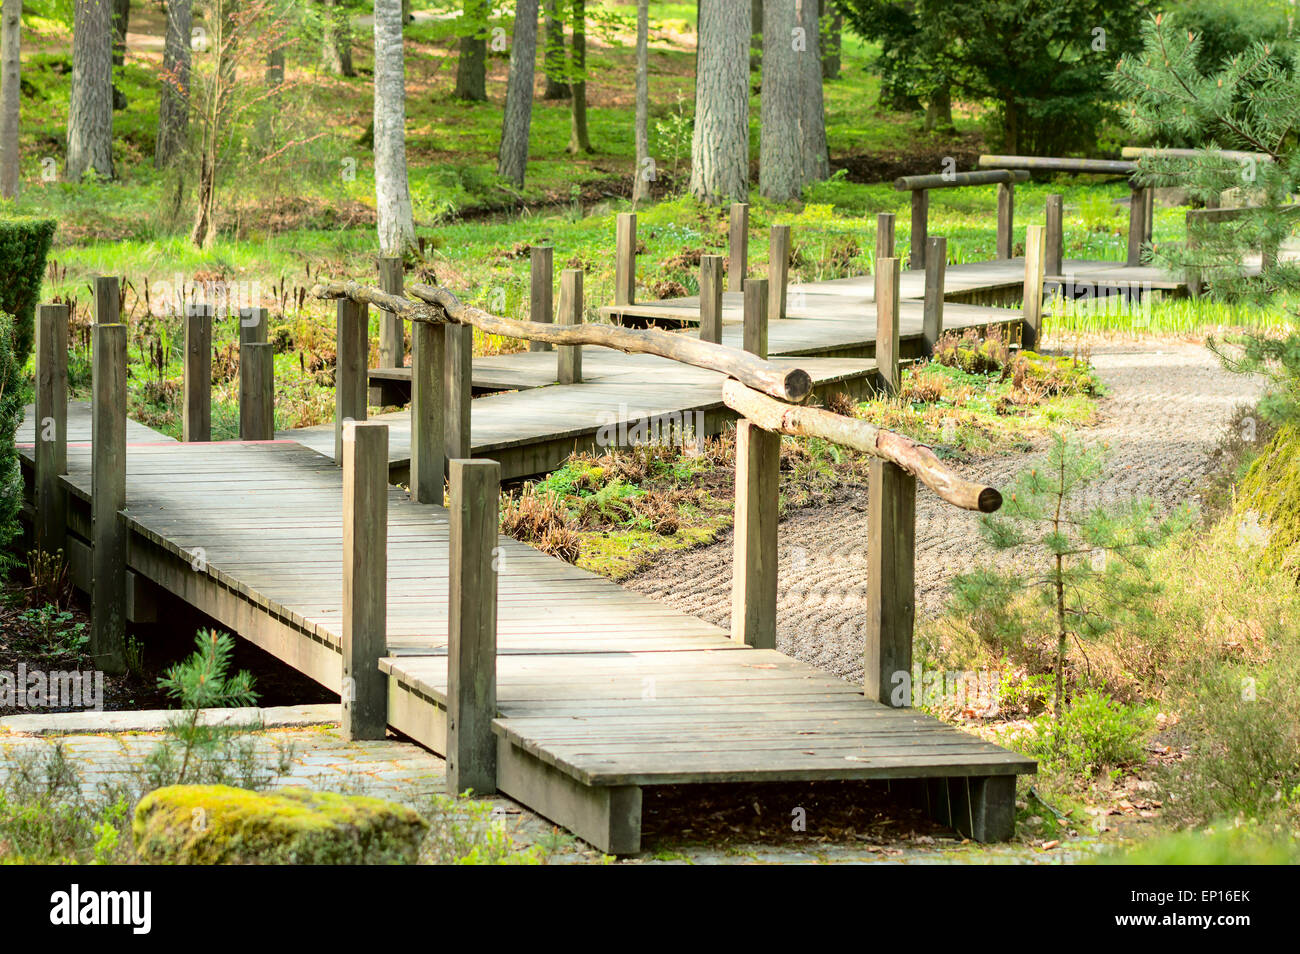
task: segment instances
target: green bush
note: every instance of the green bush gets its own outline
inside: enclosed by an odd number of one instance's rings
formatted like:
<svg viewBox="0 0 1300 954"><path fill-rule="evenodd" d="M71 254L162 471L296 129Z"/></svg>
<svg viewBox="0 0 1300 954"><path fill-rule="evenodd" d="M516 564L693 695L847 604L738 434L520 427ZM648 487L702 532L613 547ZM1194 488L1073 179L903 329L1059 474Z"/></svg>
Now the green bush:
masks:
<svg viewBox="0 0 1300 954"><path fill-rule="evenodd" d="M1045 715L1035 721L1033 733L1026 740L1029 751L1048 765L1074 775L1093 776L1104 770L1119 768L1139 762L1144 758L1144 739L1153 726L1153 716L1147 707L1117 703L1107 693L1088 689L1073 700L1058 722Z"/></svg>
<svg viewBox="0 0 1300 954"><path fill-rule="evenodd" d="M13 346L13 320L0 310L0 580L16 565L18 560L8 551L9 545L22 533L19 518L23 496L23 488L18 453L15 444L16 431L22 420L30 389Z"/></svg>
<svg viewBox="0 0 1300 954"><path fill-rule="evenodd" d="M31 352L34 336L34 319L48 253L57 224L54 220L34 220L20 219L0 223L0 310L15 317L14 326L8 331L13 339L12 347L19 367L24 367Z"/></svg>
<svg viewBox="0 0 1300 954"><path fill-rule="evenodd" d="M1153 839L1126 851L1118 851L1104 856L1100 861L1105 864L1144 865L1294 865L1300 863L1300 844L1294 836L1285 832L1264 830L1254 825L1224 825L1201 830L1184 832Z"/></svg>

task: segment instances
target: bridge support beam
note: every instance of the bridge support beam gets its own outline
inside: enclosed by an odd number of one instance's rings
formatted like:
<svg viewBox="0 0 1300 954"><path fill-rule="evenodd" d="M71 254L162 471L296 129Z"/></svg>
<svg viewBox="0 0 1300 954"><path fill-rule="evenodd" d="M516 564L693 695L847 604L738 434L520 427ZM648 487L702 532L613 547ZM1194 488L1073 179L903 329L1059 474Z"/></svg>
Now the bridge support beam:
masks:
<svg viewBox="0 0 1300 954"><path fill-rule="evenodd" d="M388 427L382 423L348 422L343 433L343 613L341 697L343 733L348 740L385 738L388 709L388 678L378 669L378 662L386 653L388 474Z"/></svg>
<svg viewBox="0 0 1300 954"><path fill-rule="evenodd" d="M911 677L913 632L915 616L915 590L914 583L916 478L892 462L873 457L870 464L868 514L868 563L867 626L864 651L864 694L867 699L889 705L910 705L911 698L893 698L899 684L906 686Z"/></svg>
<svg viewBox="0 0 1300 954"><path fill-rule="evenodd" d="M121 324L97 324L93 329L92 485L91 489L92 537L91 623L89 649L97 667L114 675L125 671L125 655L127 530L120 514L126 504L126 400L127 328Z"/></svg>

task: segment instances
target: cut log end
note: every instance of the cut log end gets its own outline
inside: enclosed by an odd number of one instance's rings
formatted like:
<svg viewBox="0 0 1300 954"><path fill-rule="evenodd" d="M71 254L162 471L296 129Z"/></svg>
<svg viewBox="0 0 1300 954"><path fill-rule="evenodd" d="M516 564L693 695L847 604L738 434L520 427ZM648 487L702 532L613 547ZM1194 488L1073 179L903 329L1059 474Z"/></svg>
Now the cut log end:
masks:
<svg viewBox="0 0 1300 954"><path fill-rule="evenodd" d="M795 368L786 374L784 384L789 402L801 403L811 394L813 385L812 378L805 370Z"/></svg>
<svg viewBox="0 0 1300 954"><path fill-rule="evenodd" d="M997 511L1001 507L1003 500L1001 493L993 487L985 487L979 492L978 499L978 508L980 513L991 513Z"/></svg>

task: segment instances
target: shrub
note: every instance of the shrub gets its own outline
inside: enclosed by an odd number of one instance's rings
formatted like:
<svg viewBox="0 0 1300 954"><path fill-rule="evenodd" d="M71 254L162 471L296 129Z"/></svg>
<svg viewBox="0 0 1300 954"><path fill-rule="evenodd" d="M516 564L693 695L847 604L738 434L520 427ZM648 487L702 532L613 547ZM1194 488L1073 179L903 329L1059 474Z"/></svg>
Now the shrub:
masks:
<svg viewBox="0 0 1300 954"><path fill-rule="evenodd" d="M0 272L0 310L14 317L14 327L8 331L12 336L12 347L19 367L24 366L31 351L34 338L34 318L48 253L57 224L54 220L20 220L0 222L0 261L5 266Z"/></svg>
<svg viewBox="0 0 1300 954"><path fill-rule="evenodd" d="M1104 864L1144 865L1300 865L1300 844L1292 833L1266 830L1257 825L1217 824L1204 830L1183 832L1149 840L1127 851L1117 851L1104 856L1099 861Z"/></svg>
<svg viewBox="0 0 1300 954"><path fill-rule="evenodd" d="M1154 723L1150 710L1142 706L1126 705L1115 701L1106 693L1090 689L1076 697L1059 722L1045 715L1035 721L1033 733L1026 739L1028 751L1050 765L1072 774L1090 777L1108 769L1121 768L1141 761L1144 757L1144 740Z"/></svg>
<svg viewBox="0 0 1300 954"><path fill-rule="evenodd" d="M0 579L19 562L6 548L22 533L19 519L23 498L23 488L18 453L15 444L16 431L24 416L24 409L30 389L22 372L22 363L14 349L15 325L8 315L0 311Z"/></svg>
<svg viewBox="0 0 1300 954"><path fill-rule="evenodd" d="M1263 542L1262 565L1268 569L1280 569L1300 579L1300 423L1283 426L1252 464L1237 489L1234 514L1247 534L1258 527Z"/></svg>
<svg viewBox="0 0 1300 954"><path fill-rule="evenodd" d="M948 332L941 336L935 347L933 360L940 364L958 368L970 374L985 374L1001 371L1010 359L1010 351L1006 341L1000 338L982 338L975 329L968 329L960 335Z"/></svg>

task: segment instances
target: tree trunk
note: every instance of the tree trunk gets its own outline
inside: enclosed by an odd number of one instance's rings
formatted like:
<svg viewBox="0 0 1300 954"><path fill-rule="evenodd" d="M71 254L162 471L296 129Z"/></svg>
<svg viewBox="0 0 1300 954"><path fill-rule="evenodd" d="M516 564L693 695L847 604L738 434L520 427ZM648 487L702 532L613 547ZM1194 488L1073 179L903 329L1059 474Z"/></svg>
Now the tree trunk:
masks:
<svg viewBox="0 0 1300 954"><path fill-rule="evenodd" d="M21 0L3 0L3 7L0 11L0 197L14 198L18 192L19 174L20 60Z"/></svg>
<svg viewBox="0 0 1300 954"><path fill-rule="evenodd" d="M701 0L699 11L699 39L697 47L696 110L692 147L691 191L698 199L713 204L735 200L744 202L748 195L749 134L748 130L749 84L748 54L751 35L750 10L748 4L727 0Z"/></svg>
<svg viewBox="0 0 1300 954"><path fill-rule="evenodd" d="M572 0L572 25L571 72L573 79L571 86L571 136L568 148L569 154L589 153L593 151L589 138L587 117L585 43L586 0Z"/></svg>
<svg viewBox="0 0 1300 954"><path fill-rule="evenodd" d="M924 126L925 132L951 132L955 128L952 117L951 94L950 84L946 83L936 89L927 103Z"/></svg>
<svg viewBox="0 0 1300 954"><path fill-rule="evenodd" d="M323 0L326 7L324 18L324 28L322 52L322 66L326 72L347 77L356 76L352 60L352 33L349 15L342 5L341 0Z"/></svg>
<svg viewBox="0 0 1300 954"><path fill-rule="evenodd" d="M524 184L528 155L536 59L537 26L539 7L538 0L518 0L516 9L515 32L512 41L501 141L498 160L498 174L522 188Z"/></svg>
<svg viewBox="0 0 1300 954"><path fill-rule="evenodd" d="M265 82L268 87L274 89L283 84L285 68L285 52L282 47L271 51L267 54L265 74Z"/></svg>
<svg viewBox="0 0 1300 954"><path fill-rule="evenodd" d="M761 70L761 62L763 46L763 0L751 0L751 39L749 53L749 65L750 71Z"/></svg>
<svg viewBox="0 0 1300 954"><path fill-rule="evenodd" d="M636 160L632 198L634 205L651 196L651 183L655 175L653 160L649 157L648 134L648 111L649 101L648 78L648 0L637 0L636 79L635 132Z"/></svg>
<svg viewBox="0 0 1300 954"><path fill-rule="evenodd" d="M402 0L374 0L374 159L378 236L382 256L403 257L417 248L407 173L405 146L405 98Z"/></svg>
<svg viewBox="0 0 1300 954"><path fill-rule="evenodd" d="M565 66L564 20L558 15L558 0L546 0L545 7L546 30L545 35L545 54L544 61L545 83L543 98L547 100L566 99L570 94L569 86L564 80Z"/></svg>
<svg viewBox="0 0 1300 954"><path fill-rule="evenodd" d="M169 166L185 147L189 118L189 99L191 54L192 0L167 0L167 17L158 125L154 159L155 167L160 169Z"/></svg>
<svg viewBox="0 0 1300 954"><path fill-rule="evenodd" d="M456 98L473 101L486 101L486 23L488 15L488 0L465 0L459 45L456 85L454 94Z"/></svg>
<svg viewBox="0 0 1300 954"><path fill-rule="evenodd" d="M1003 100L1003 153L1007 155L1018 155L1019 141L1019 123L1018 106L1014 98L1008 97Z"/></svg>
<svg viewBox="0 0 1300 954"><path fill-rule="evenodd" d="M65 175L69 181L79 181L89 170L104 178L113 178L112 145L112 36L111 7L101 0L75 0L72 87L68 123L68 143Z"/></svg>
<svg viewBox="0 0 1300 954"><path fill-rule="evenodd" d="M114 68L119 68L124 65L126 48L126 37L128 30L130 11L130 0L113 0L112 18L113 22L113 37L112 60ZM121 110L127 107L127 96L114 84L113 91L113 110Z"/></svg>
<svg viewBox="0 0 1300 954"><path fill-rule="evenodd" d="M200 248L209 248L215 243L215 230L213 220L215 204L215 195L216 173L207 144L201 150L195 219L190 236L191 243Z"/></svg>
<svg viewBox="0 0 1300 954"><path fill-rule="evenodd" d="M841 57L843 22L843 13L833 3L831 11L822 24L822 79L839 79L841 71Z"/></svg>
<svg viewBox="0 0 1300 954"><path fill-rule="evenodd" d="M820 0L800 0L799 21L805 32L806 50L797 54L802 76L802 108L799 114L801 131L803 183L825 181L830 174L822 82L822 64L820 52Z"/></svg>
<svg viewBox="0 0 1300 954"><path fill-rule="evenodd" d="M798 198L803 182L803 150L801 142L802 81L803 61L808 56L806 48L797 50L801 40L794 31L797 26L795 0L764 0L764 46L762 72L759 191L764 196L780 203Z"/></svg>

